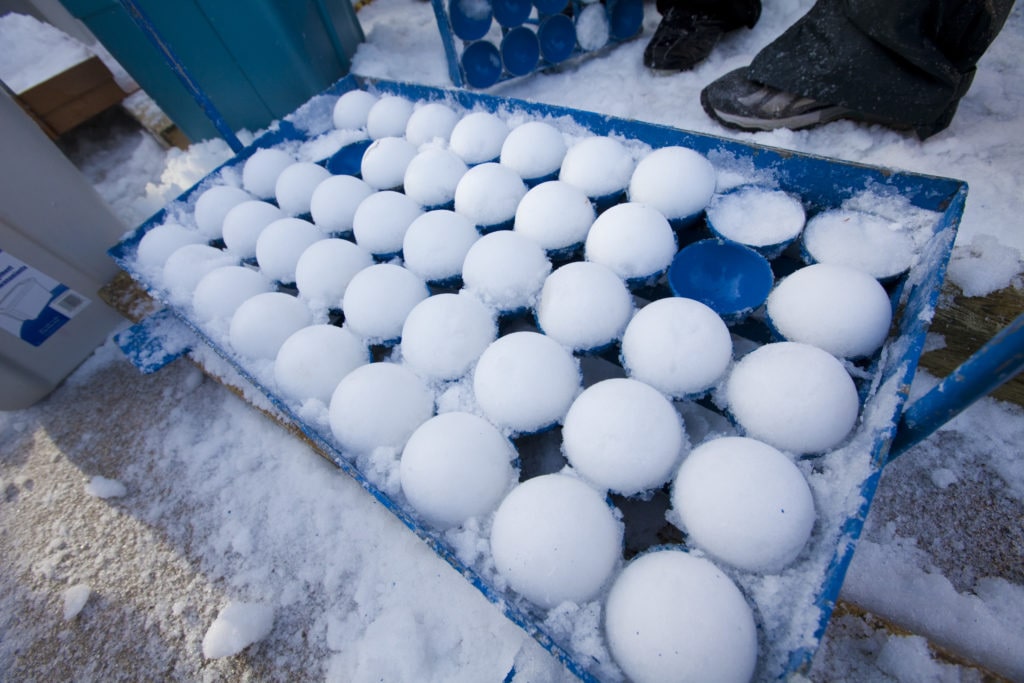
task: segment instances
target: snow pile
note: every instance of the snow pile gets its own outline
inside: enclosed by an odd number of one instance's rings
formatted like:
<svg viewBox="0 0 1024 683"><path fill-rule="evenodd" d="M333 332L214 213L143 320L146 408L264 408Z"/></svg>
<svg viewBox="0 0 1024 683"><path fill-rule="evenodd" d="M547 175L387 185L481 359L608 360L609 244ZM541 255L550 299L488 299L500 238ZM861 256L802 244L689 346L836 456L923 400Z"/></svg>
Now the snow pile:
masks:
<svg viewBox="0 0 1024 683"><path fill-rule="evenodd" d="M93 56L86 46L58 29L31 16L12 12L5 12L0 18L0 43L9 47L0 54L0 80L15 93L20 94ZM10 49L15 44L19 49Z"/></svg>

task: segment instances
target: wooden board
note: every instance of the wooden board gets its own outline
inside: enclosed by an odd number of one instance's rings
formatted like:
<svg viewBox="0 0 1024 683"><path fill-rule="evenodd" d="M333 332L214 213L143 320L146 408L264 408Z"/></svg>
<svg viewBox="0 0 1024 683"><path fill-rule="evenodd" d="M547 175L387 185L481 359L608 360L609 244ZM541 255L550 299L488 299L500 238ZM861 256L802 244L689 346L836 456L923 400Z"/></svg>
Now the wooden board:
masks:
<svg viewBox="0 0 1024 683"><path fill-rule="evenodd" d="M99 58L94 56L29 89L17 94L18 100L34 119L42 123L41 127L52 138L61 135L109 108L121 102L127 95L117 84L112 74Z"/></svg>

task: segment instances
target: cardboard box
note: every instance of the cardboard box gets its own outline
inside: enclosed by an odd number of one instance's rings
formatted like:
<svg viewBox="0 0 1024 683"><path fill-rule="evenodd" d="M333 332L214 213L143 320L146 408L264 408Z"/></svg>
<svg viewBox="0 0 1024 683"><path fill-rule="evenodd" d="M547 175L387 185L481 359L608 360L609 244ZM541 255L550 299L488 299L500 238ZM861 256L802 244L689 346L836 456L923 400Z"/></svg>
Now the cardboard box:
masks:
<svg viewBox="0 0 1024 683"><path fill-rule="evenodd" d="M111 72L98 57L93 56L67 69L59 74L16 95L22 105L41 125L50 137L54 138L72 129L96 115L121 102L128 95L116 83Z"/></svg>

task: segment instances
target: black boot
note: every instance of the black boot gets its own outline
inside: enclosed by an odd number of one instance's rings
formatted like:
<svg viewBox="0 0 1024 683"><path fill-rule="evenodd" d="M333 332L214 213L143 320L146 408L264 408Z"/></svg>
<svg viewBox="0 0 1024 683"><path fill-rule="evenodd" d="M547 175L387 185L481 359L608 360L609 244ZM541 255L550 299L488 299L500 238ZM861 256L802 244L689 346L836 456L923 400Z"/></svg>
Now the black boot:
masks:
<svg viewBox="0 0 1024 683"><path fill-rule="evenodd" d="M743 26L753 27L760 14L760 0L667 0L657 4L663 18L644 51L644 64L649 68L661 71L685 71L693 68L707 57L725 33Z"/></svg>

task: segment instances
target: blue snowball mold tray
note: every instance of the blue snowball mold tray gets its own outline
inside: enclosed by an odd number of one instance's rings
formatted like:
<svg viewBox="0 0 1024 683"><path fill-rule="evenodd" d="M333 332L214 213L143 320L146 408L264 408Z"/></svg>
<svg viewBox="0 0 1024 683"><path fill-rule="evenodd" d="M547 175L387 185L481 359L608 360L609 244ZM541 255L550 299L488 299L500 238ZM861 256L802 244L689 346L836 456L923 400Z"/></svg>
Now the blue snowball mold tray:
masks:
<svg viewBox="0 0 1024 683"><path fill-rule="evenodd" d="M1012 371L1003 363L972 367L954 378L959 386L967 376L975 386L970 396L950 390L934 404L919 398L904 414L905 403L936 305L967 194L967 185L961 181L859 165L587 112L469 92L382 81L370 81L348 76L303 107L301 118L288 117L207 177L239 168L256 149L307 142L331 130L330 110L339 95L354 88L400 95L416 101L441 101L476 109L509 113L588 129L595 135L613 135L654 148L677 145L691 148L722 164L733 159L760 175L772 175L779 187L800 197L810 213L833 208L865 190L902 198L911 206L933 213L936 218L917 264L890 289L896 314L892 335L878 354L860 366L861 418L852 436L836 451L803 463L817 497L824 479L847 482L850 488L817 500L818 521L811 539L796 562L782 573L768 577L726 570L754 605L759 621L760 652L757 679L772 680L805 673L828 623L885 463L941 425L960 409L991 389L1000 374L1019 370L1023 353L1017 353ZM123 348L149 372L182 353L181 331L187 334L199 357L227 365L266 398L278 418L302 433L320 452L361 485L582 681L619 680L621 676L607 661L575 649L570 636L545 621L546 614L488 579L488 569L464 562L443 535L422 522L401 495L388 495L324 429L301 419L296 405L280 396L229 349L222 347L182 310L166 304L166 310L121 338ZM182 209L208 184L205 178L130 234L110 251L113 258L160 301L166 302L165 292L134 269L134 254L142 235ZM559 465L558 429L517 441L525 475ZM733 332L758 345L770 337L750 319L733 327ZM644 551L643 542L630 542L629 524L635 509L648 503L627 500L619 502L626 515L628 553ZM665 280L642 293L648 298L671 295ZM771 262L777 276L800 265L781 258ZM525 465L532 448L546 453L549 463ZM655 496L650 503L664 523L665 497ZM1021 349L1021 321L1016 321L1010 343ZM697 228L687 228L690 242L702 238ZM165 352L159 351L159 339L169 339ZM178 333L166 332L176 317ZM447 12L439 15L451 29Z"/></svg>

